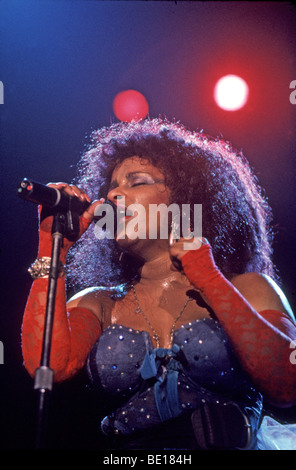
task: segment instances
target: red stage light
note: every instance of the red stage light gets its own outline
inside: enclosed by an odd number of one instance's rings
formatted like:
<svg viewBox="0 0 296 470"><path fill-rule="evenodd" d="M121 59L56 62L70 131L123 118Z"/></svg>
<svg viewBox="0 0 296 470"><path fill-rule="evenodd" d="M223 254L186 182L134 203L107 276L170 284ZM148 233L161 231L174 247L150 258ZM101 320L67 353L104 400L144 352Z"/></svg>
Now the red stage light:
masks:
<svg viewBox="0 0 296 470"><path fill-rule="evenodd" d="M135 90L126 90L121 92L116 95L113 101L113 110L115 115L119 120L127 122L135 121L139 121L147 116L149 108L146 98L139 92Z"/></svg>
<svg viewBox="0 0 296 470"><path fill-rule="evenodd" d="M215 86L214 91L214 98L217 105L221 108L227 111L235 111L242 108L246 103L248 99L249 93L249 89L247 84L244 79L238 76L234 75L227 75L218 80Z"/></svg>

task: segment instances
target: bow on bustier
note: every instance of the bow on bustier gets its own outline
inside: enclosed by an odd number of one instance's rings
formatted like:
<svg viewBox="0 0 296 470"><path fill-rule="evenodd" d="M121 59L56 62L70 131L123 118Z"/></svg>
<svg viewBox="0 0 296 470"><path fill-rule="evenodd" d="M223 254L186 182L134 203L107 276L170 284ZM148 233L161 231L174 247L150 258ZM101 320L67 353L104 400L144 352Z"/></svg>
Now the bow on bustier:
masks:
<svg viewBox="0 0 296 470"><path fill-rule="evenodd" d="M180 347L175 344L170 349L166 348L157 348L147 352L141 369L141 376L145 381L154 377L156 381L154 385L154 393L158 412L162 421L165 421L171 418L177 417L182 411L179 403L177 386L178 384L178 376L181 369L181 360Z"/></svg>

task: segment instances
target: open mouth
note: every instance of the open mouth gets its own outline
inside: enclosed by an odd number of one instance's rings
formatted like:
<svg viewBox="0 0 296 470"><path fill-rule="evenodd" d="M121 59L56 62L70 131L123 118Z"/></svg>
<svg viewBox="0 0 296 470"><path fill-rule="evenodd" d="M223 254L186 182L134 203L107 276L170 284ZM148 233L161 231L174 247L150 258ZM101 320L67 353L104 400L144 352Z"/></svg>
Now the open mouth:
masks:
<svg viewBox="0 0 296 470"><path fill-rule="evenodd" d="M129 210L129 208L117 206L117 216L120 221L123 220L129 220L134 216L134 212L131 210Z"/></svg>

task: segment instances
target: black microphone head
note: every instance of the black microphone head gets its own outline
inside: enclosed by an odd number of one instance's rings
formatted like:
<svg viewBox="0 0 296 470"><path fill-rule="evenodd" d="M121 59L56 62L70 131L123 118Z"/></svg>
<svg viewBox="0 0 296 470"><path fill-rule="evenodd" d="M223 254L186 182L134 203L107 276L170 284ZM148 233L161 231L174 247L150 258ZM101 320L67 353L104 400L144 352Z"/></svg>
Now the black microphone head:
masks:
<svg viewBox="0 0 296 470"><path fill-rule="evenodd" d="M70 196L63 190L52 187L24 178L20 183L18 189L18 196L25 200L56 210L67 212L70 211L80 215L89 207L91 203L81 200L75 196Z"/></svg>
<svg viewBox="0 0 296 470"><path fill-rule="evenodd" d="M50 207L53 207L56 203L58 198L58 194L54 189L40 183L30 180L27 178L23 178L19 185L17 192L18 196L23 199L37 204L45 204Z"/></svg>

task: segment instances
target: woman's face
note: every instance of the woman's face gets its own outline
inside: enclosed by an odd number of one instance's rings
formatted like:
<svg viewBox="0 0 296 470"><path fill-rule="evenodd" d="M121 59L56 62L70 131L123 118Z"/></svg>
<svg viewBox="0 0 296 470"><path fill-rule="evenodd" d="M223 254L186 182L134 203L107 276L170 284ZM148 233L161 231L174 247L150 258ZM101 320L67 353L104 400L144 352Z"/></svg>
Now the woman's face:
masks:
<svg viewBox="0 0 296 470"><path fill-rule="evenodd" d="M161 204L169 207L169 189L164 182L164 176L161 171L147 160L136 156L126 158L113 170L111 181L107 198L115 204L120 211L119 215L120 227L117 233L117 243L123 248L127 248L140 239L144 241L152 240L159 237L161 223L165 223L168 230L167 221L162 221L159 215L155 218L155 207Z"/></svg>

